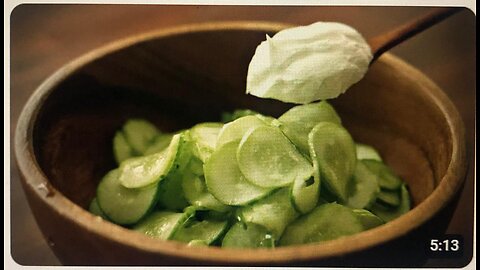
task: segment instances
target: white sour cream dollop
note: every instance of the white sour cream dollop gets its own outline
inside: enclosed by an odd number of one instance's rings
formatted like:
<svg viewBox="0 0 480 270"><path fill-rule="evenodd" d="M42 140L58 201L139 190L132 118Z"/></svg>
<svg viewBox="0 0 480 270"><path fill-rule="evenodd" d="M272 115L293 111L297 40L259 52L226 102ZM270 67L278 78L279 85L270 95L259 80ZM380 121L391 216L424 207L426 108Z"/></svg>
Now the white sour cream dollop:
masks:
<svg viewBox="0 0 480 270"><path fill-rule="evenodd" d="M351 27L344 24L332 22L318 22L310 25L291 28L280 31L271 38L267 35L266 39L257 48L248 68L246 92L255 96L263 98L271 98L290 103L304 104L319 100L335 98L346 91L349 87L363 78L368 69L372 56L371 49L360 33Z"/></svg>

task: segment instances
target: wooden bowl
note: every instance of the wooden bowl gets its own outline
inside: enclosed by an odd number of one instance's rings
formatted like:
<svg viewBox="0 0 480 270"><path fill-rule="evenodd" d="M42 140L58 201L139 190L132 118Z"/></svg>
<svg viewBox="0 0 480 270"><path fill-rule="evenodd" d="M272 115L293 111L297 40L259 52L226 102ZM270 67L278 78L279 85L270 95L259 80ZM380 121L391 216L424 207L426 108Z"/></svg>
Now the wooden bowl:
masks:
<svg viewBox="0 0 480 270"><path fill-rule="evenodd" d="M439 87L418 70L394 56L387 54L372 66L365 78L339 98L332 101L355 140L373 145L378 148L385 159L409 185L414 205L411 211L388 224L354 235L327 242L268 250L232 250L213 247L190 247L176 242L155 240L95 217L85 210L95 193L96 185L106 172L115 167L111 147L114 132L130 117L144 117L158 125L162 130L169 131L189 127L198 122L219 120L220 113L238 108L250 108L269 115L278 116L292 105L261 99L244 94L247 67L257 45L265 38L265 33L272 34L289 25L260 22L229 22L186 26L162 30L123 40L93 51L66 65L45 81L30 98L20 117L15 136L15 151L24 189L38 224L54 252L64 264L73 265L113 264L118 265L226 264L269 265L294 264L316 261L356 252L377 246L406 234L430 219L446 205L460 187L465 173L465 148L463 124L455 107Z"/></svg>

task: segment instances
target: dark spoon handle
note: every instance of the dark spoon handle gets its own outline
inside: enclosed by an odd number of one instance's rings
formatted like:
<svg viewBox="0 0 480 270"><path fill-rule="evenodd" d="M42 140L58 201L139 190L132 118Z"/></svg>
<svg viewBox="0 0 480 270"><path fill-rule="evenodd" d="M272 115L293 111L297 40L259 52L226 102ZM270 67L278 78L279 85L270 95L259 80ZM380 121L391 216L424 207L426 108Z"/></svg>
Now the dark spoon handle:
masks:
<svg viewBox="0 0 480 270"><path fill-rule="evenodd" d="M435 9L423 16L412 21L406 23L390 31L383 33L367 40L372 50L373 56L372 63L381 55L385 52L407 39L422 31L427 29L432 26L438 23L457 12L463 10L460 8L435 8Z"/></svg>

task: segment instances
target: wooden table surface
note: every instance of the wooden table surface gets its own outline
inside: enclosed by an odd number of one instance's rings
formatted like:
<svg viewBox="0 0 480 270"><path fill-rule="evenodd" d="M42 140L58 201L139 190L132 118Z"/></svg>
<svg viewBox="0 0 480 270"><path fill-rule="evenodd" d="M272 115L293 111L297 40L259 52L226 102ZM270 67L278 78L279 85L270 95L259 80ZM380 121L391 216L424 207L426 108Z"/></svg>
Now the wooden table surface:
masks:
<svg viewBox="0 0 480 270"><path fill-rule="evenodd" d="M353 26L368 38L426 12L426 8L392 7L277 7L255 6L182 6L138 5L20 5L11 13L10 68L11 73L10 104L10 135L12 140L18 117L25 103L36 87L53 72L69 61L97 47L120 38L148 31L175 25L208 21L227 20L255 20L276 21L300 24L307 24L317 21L339 21ZM464 188L459 194L458 203L450 206L453 214L445 233L462 235L465 239L465 247L471 250L473 230L474 151L475 135L474 131L475 119L476 78L475 74L476 64L475 15L466 9L395 48L392 52L414 65L429 76L446 92L458 109L465 123L469 167ZM49 248L35 222L21 187L12 150L11 155L10 195L11 199L11 255L16 262L23 265L61 265ZM452 260L442 259L428 259L423 266L456 266L469 262L470 251L462 258ZM436 225L428 223L427 230L434 230Z"/></svg>

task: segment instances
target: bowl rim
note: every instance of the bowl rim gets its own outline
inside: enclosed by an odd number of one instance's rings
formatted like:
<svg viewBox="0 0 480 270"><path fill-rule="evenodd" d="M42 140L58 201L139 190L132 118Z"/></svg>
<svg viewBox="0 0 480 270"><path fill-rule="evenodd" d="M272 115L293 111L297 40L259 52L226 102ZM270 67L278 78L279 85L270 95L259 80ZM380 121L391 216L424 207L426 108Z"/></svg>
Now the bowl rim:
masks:
<svg viewBox="0 0 480 270"><path fill-rule="evenodd" d="M233 22L213 22L175 26L128 37L111 43L82 55L59 69L44 81L34 92L25 105L19 117L15 134L14 146L16 161L25 188L28 188L55 212L77 224L83 229L96 236L106 238L112 242L145 252L207 262L226 263L279 263L320 259L351 253L381 244L403 235L424 223L446 205L460 187L464 179L466 169L465 134L463 122L456 108L443 91L423 73L404 61L389 53L384 54L378 61L399 67L400 72L418 77L418 83L424 85L423 91L441 111L447 122L452 140L452 151L450 161L445 173L435 190L422 202L406 214L382 226L353 235L320 243L315 243L296 246L279 247L271 250L258 249L254 250L242 250L224 249L217 247L189 247L182 243L153 239L96 217L64 196L61 192L52 186L38 164L33 149L33 130L40 108L56 86L82 67L101 57L144 41L197 32L236 30L269 31L275 32L294 25L283 23L260 21L235 21ZM48 196L48 190L52 190L55 196Z"/></svg>

